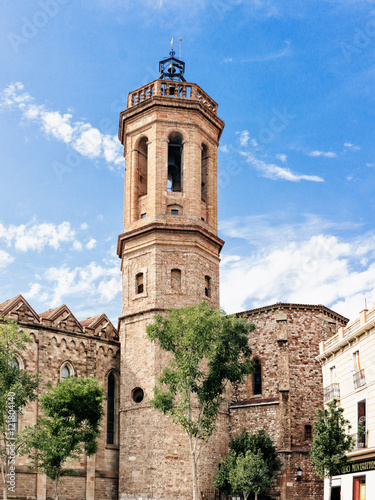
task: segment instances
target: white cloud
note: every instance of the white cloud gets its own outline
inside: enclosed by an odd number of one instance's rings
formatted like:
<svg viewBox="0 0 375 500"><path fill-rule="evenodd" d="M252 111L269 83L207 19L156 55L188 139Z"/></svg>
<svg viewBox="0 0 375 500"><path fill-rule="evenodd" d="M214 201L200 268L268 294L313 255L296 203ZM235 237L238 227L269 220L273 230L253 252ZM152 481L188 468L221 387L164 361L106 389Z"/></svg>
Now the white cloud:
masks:
<svg viewBox="0 0 375 500"><path fill-rule="evenodd" d="M260 248L254 253L249 252L250 257L230 256L226 261L224 256L221 271L221 300L223 308L228 312L235 312L276 302L318 303L323 304L348 317L354 318L363 306L365 296L370 302L375 300L375 234L368 234L351 241L344 241L332 235L317 234L306 239L298 240L283 240L276 245Z"/></svg>
<svg viewBox="0 0 375 500"><path fill-rule="evenodd" d="M80 242L81 241L75 240L73 244L73 249L76 251L82 251L83 247L82 243Z"/></svg>
<svg viewBox="0 0 375 500"><path fill-rule="evenodd" d="M366 163L366 166L370 168L374 168L375 167L375 163Z"/></svg>
<svg viewBox="0 0 375 500"><path fill-rule="evenodd" d="M253 62L265 62L282 58L291 55L290 43L289 39L285 41L285 46L284 48L277 51L266 54L255 56L251 58L245 58L240 61L240 62L244 63Z"/></svg>
<svg viewBox="0 0 375 500"><path fill-rule="evenodd" d="M92 237L86 245L85 245L87 249L91 250L92 249L96 246L97 241L93 238Z"/></svg>
<svg viewBox="0 0 375 500"><path fill-rule="evenodd" d="M110 170L119 169L124 163L122 151L122 147L118 140L117 136L112 136L101 132L89 123L85 123L81 121L74 121L71 113L62 114L58 111L54 111L46 110L44 105L40 104L36 104L34 98L28 93L24 91L24 87L22 83L19 82L11 84L0 93L0 108L18 108L22 113L24 118L37 124L47 135L67 144L83 156L92 159L101 159L105 161Z"/></svg>
<svg viewBox="0 0 375 500"><path fill-rule="evenodd" d="M47 300L48 299L48 295L46 292L42 293L42 285L39 283L32 283L34 284L30 284L30 289L22 294L27 300L34 299L38 299L38 301L43 302Z"/></svg>
<svg viewBox="0 0 375 500"><path fill-rule="evenodd" d="M52 247L56 250L60 248L61 244L64 243L75 241L75 232L71 227L69 222L64 222L58 225L50 223L44 223L38 224L36 223L22 224L18 226L11 225L7 227L0 223L0 240L3 239L8 246L14 245L14 249L25 252L32 250L40 251L46 246Z"/></svg>
<svg viewBox="0 0 375 500"><path fill-rule="evenodd" d="M345 144L344 142L344 147L346 150L350 150L354 152L355 151L359 151L361 149L360 146L354 145L352 143L346 142Z"/></svg>
<svg viewBox="0 0 375 500"><path fill-rule="evenodd" d="M240 133L240 144L242 147L246 147L248 145L250 137L249 134L250 133L246 130L245 130Z"/></svg>
<svg viewBox="0 0 375 500"><path fill-rule="evenodd" d="M118 277L113 277L109 280L106 281L104 280L101 281L98 286L98 291L102 300L105 302L109 302L115 298L117 294L121 291L121 276L116 276Z"/></svg>
<svg viewBox="0 0 375 500"><path fill-rule="evenodd" d="M284 164L287 160L287 155L285 154L276 154L276 158L283 162Z"/></svg>
<svg viewBox="0 0 375 500"><path fill-rule="evenodd" d="M221 145L223 146L219 146L219 150L224 153L228 153L229 151L229 149L227 145Z"/></svg>
<svg viewBox="0 0 375 500"><path fill-rule="evenodd" d="M337 154L331 151L327 152L316 150L314 150L307 154L312 157L321 157L332 158L336 158L337 156Z"/></svg>
<svg viewBox="0 0 375 500"><path fill-rule="evenodd" d="M55 307L65 302L69 302L69 298L80 297L85 300L97 301L99 303L106 302L110 302L117 294L121 293L121 272L117 260L112 259L101 264L93 262L84 267L79 267L71 268L67 266L55 267L49 268L44 274L45 284L43 288L44 292L48 294L48 301L49 307Z"/></svg>
<svg viewBox="0 0 375 500"><path fill-rule="evenodd" d="M3 250L0 250L0 270L5 268L14 261L14 257L13 257L7 252Z"/></svg>
<svg viewBox="0 0 375 500"><path fill-rule="evenodd" d="M88 224L85 222L81 224L80 228L81 230L85 230L88 229Z"/></svg>
<svg viewBox="0 0 375 500"><path fill-rule="evenodd" d="M313 182L324 182L324 179L318 176L301 174L292 172L290 169L281 167L271 163L267 163L263 161L256 158L252 153L248 152L241 152L240 154L245 157L247 162L253 166L265 177L275 180L284 180L294 182L298 182L302 180Z"/></svg>
<svg viewBox="0 0 375 500"><path fill-rule="evenodd" d="M224 58L223 62L226 63L231 63L233 62L233 58L231 57L228 57Z"/></svg>

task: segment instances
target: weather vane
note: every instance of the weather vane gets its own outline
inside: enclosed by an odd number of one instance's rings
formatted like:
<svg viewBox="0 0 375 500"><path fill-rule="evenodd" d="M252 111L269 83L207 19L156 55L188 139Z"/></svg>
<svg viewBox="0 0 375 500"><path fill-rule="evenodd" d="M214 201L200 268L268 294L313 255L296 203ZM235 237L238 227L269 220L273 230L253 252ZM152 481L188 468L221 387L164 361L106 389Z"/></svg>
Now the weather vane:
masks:
<svg viewBox="0 0 375 500"><path fill-rule="evenodd" d="M173 44L174 40L173 35L170 43L171 50L170 53L171 56L174 56L175 55L175 51L173 49Z"/></svg>
<svg viewBox="0 0 375 500"><path fill-rule="evenodd" d="M170 44L170 50L169 57L162 60L159 63L160 78L165 79L177 81L185 81L184 75L185 67L185 63L181 59L181 46L182 38L179 38L179 57L175 57L174 44L174 38L173 35Z"/></svg>

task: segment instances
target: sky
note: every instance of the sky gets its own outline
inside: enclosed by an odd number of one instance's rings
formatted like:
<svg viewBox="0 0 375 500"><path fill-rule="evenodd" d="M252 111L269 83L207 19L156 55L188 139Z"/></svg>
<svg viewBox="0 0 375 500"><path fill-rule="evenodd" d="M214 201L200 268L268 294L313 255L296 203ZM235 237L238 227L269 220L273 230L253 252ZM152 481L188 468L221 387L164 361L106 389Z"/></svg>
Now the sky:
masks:
<svg viewBox="0 0 375 500"><path fill-rule="evenodd" d="M160 0L89 0L17 0L3 4L0 20L0 158L1 180L0 213L0 303L21 293L38 313L65 303L79 320L105 312L115 325L121 312L121 285L120 260L116 254L117 237L123 230L124 161L117 137L119 114L126 106L127 94L158 77L158 62L169 54L171 38L181 39L181 55L186 64L185 80L199 84L219 105L218 114L226 125L220 141L218 161L219 235L226 242L221 254L221 305L229 314L278 302L322 304L351 319L375 302L375 145L374 134L375 66L375 0L198 0L194 1Z"/></svg>

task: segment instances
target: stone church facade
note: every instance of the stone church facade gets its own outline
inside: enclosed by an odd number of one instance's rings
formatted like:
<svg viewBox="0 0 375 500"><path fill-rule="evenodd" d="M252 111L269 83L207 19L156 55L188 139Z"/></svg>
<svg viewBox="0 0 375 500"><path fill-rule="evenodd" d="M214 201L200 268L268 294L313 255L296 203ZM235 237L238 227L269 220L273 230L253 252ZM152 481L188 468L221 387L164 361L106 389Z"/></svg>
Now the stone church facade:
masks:
<svg viewBox="0 0 375 500"><path fill-rule="evenodd" d="M63 480L61 500L189 500L191 496L191 469L187 438L180 429L149 405L155 383L166 360L165 355L146 339L145 329L156 313L162 313L169 307L182 307L206 300L215 307L219 307L219 272L220 252L224 243L217 235L217 150L224 123L217 115L217 104L196 83L187 83L184 78L184 63L175 57L172 50L169 58L160 63L161 78L129 93L127 109L120 114L119 138L123 145L126 166L125 177L124 232L119 236L117 252L121 260L123 300L117 330L104 314L79 322L65 305L37 314L21 295L0 304L0 315L15 319L34 341L18 364L31 372L38 372L43 380L55 383L68 375L95 376L106 386L105 416L98 451L94 457L84 457L75 464L77 476ZM204 498L214 498L213 481L220 461L228 452L228 441L246 428L250 433L264 428L275 442L283 464L276 486L270 494L275 499L322 499L322 481L313 474L308 454L311 445L312 427L316 408L323 405L323 384L320 366L315 359L319 352L319 344L347 323L347 319L323 306L278 303L242 313L257 327L249 339L256 362L256 371L242 384L231 388L221 410L215 432L201 457L199 469L199 488ZM25 457L19 457L17 465L17 494L8 498L42 500L52 499L52 483L44 477L28 471ZM35 423L39 408L35 402L20 417L19 428Z"/></svg>

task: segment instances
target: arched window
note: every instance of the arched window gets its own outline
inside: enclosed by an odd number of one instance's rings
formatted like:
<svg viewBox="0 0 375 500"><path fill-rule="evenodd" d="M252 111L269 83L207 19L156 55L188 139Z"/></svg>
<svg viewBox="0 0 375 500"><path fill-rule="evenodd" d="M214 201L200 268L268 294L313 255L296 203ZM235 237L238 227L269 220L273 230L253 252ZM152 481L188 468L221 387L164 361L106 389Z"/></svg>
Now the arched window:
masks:
<svg viewBox="0 0 375 500"><path fill-rule="evenodd" d="M177 269L172 269L171 272L171 287L172 291L181 291L181 270Z"/></svg>
<svg viewBox="0 0 375 500"><path fill-rule="evenodd" d="M207 148L203 143L202 147L201 162L201 199L203 202L207 202L207 184L208 178L207 180L208 174L208 152Z"/></svg>
<svg viewBox="0 0 375 500"><path fill-rule="evenodd" d="M182 192L182 167L183 151L182 138L181 134L176 132L169 135L168 152L168 170L167 191L172 192Z"/></svg>
<svg viewBox="0 0 375 500"><path fill-rule="evenodd" d="M147 188L148 166L148 144L147 146L148 139L145 137L140 140L138 147L138 166L139 184L139 188L138 192L140 196L147 194Z"/></svg>
<svg viewBox="0 0 375 500"><path fill-rule="evenodd" d="M256 359L254 363L254 395L260 395L262 392L262 385L261 364L259 360L260 359Z"/></svg>
<svg viewBox="0 0 375 500"><path fill-rule="evenodd" d="M70 362L66 362L61 366L60 373L60 378L62 381L69 377L74 376L75 372L73 367Z"/></svg>
<svg viewBox="0 0 375 500"><path fill-rule="evenodd" d="M136 282L135 291L136 295L138 294L142 294L144 291L144 277L143 273L138 273L136 276Z"/></svg>
<svg viewBox="0 0 375 500"><path fill-rule="evenodd" d="M115 390L116 388L115 377L113 373L110 373L108 377L107 398L107 444L114 444L115 432Z"/></svg>
<svg viewBox="0 0 375 500"><path fill-rule="evenodd" d="M20 365L17 359L15 358L14 358L10 361L10 365L12 368L16 368L18 370L20 369Z"/></svg>

